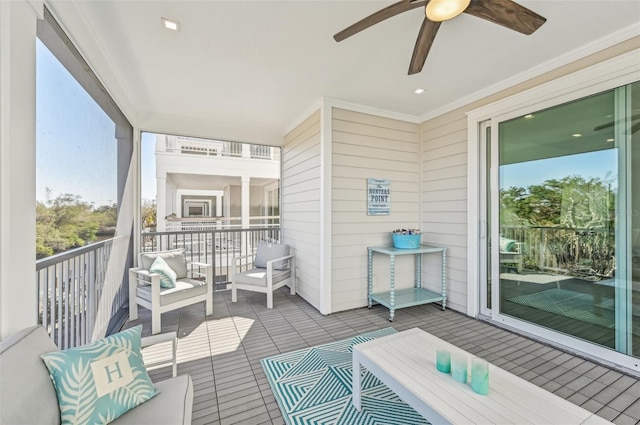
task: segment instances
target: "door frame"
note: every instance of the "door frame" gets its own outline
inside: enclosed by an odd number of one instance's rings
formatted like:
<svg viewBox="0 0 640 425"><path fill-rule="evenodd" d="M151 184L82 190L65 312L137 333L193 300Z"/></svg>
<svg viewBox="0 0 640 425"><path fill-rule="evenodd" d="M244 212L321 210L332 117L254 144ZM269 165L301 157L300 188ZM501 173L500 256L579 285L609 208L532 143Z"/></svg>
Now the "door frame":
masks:
<svg viewBox="0 0 640 425"><path fill-rule="evenodd" d="M498 123L537 110L545 109L638 81L640 80L640 64L637 60L639 50L634 50L500 100L471 111L467 113L467 134L468 146L467 178L468 189L467 212L467 255L468 261L467 280L467 314L476 318L481 312L481 282L480 278L483 244L480 231L482 227L480 209L484 194L480 185L481 175L486 170L480 161L482 157L480 150L480 122L491 121L492 152L497 147ZM520 320L500 314L497 308L492 308L489 317L491 321L563 347L568 351L598 358L602 362L627 368L640 373L640 359L573 337ZM497 168L492 166L491 185L497 184ZM499 292L492 290L492 305L497 306ZM491 228L495 231L498 221L498 215L493 213ZM497 258L498 244L492 244L492 258ZM493 275L495 276L499 264L494 260ZM495 198L491 203L496 204Z"/></svg>

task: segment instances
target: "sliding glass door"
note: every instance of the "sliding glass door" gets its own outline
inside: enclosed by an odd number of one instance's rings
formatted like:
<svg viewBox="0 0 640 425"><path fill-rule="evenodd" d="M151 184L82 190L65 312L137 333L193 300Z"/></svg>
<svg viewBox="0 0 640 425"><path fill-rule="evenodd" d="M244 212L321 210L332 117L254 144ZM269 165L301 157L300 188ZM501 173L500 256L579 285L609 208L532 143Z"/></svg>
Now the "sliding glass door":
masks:
<svg viewBox="0 0 640 425"><path fill-rule="evenodd" d="M638 137L640 126L640 83L635 83L549 108L526 113L514 118L492 120L493 138L486 146L487 166L486 201L487 224L481 224L487 232L486 244L487 276L481 307L501 315L635 356L640 354L640 197L640 151ZM491 129L482 128L483 135Z"/></svg>

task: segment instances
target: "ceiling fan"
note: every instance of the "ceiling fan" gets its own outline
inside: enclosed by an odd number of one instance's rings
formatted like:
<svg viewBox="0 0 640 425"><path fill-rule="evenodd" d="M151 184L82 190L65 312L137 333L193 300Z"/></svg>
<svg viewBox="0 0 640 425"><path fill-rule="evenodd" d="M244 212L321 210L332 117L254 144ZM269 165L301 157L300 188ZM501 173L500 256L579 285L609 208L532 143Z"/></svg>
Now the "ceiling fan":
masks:
<svg viewBox="0 0 640 425"><path fill-rule="evenodd" d="M401 0L359 21L334 35L334 39L339 42L376 24L399 14L416 8L425 6L425 16L417 38L410 64L408 74L410 75L418 73L422 70L428 54L442 21L451 19L463 12L508 28L526 35L530 35L546 22L545 18L511 0Z"/></svg>

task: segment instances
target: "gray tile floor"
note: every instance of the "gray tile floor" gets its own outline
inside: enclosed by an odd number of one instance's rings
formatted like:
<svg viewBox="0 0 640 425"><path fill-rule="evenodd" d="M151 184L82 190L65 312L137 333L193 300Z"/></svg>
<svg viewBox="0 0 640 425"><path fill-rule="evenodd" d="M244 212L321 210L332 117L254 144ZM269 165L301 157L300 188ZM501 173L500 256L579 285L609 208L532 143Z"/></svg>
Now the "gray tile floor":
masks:
<svg viewBox="0 0 640 425"><path fill-rule="evenodd" d="M189 373L194 383L193 424L284 424L283 420L259 361L265 357L351 337L364 332L391 326L398 331L418 327L454 344L617 424L640 424L640 381L634 378L450 310L442 311L436 305L425 305L399 310L393 323L388 322L388 309L378 306L348 311L324 316L300 297L287 295L286 287L274 296L274 310L267 309L265 295L240 291L238 303L231 303L230 293L214 293L214 315L206 317L202 303L163 315L163 331L176 331L178 335L178 374ZM127 322L126 327L142 324L145 336L151 333L150 313L141 307L139 320ZM169 375L168 368L151 371L152 380L160 380Z"/></svg>

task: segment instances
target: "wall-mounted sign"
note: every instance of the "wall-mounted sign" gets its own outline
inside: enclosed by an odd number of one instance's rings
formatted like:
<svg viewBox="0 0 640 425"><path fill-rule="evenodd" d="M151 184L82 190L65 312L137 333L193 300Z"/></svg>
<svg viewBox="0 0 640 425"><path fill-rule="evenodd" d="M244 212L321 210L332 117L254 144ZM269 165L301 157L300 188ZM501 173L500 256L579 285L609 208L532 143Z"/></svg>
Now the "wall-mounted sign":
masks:
<svg viewBox="0 0 640 425"><path fill-rule="evenodd" d="M390 215L390 204L391 200L390 193L390 180L385 179L367 178L367 215L375 216L384 215Z"/></svg>

